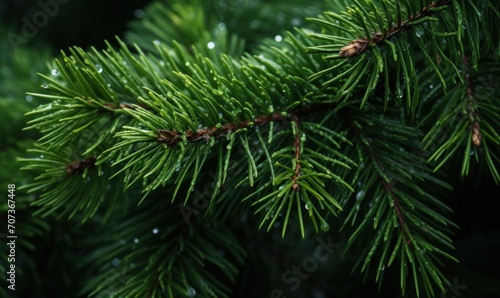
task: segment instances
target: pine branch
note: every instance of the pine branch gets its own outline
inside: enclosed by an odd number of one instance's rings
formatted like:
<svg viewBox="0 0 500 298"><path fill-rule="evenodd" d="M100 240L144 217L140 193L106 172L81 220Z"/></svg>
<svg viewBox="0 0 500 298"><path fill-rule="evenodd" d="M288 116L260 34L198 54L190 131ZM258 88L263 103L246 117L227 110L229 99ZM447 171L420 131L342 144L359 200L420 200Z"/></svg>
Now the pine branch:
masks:
<svg viewBox="0 0 500 298"><path fill-rule="evenodd" d="M451 238L446 235L447 227L455 225L428 205L432 204L447 211L451 211L421 186L425 183L432 182L438 185L450 187L431 176L431 170L425 166L425 160L413 158L413 162L406 164L405 169L393 166L411 157L412 147L408 147L409 140L418 136L414 130L398 123L364 114L355 118L344 109L344 114L367 158L360 167L358 182L361 186L356 196L356 200L345 220L344 228L359 222L356 215L362 207L366 208L365 193L373 194L366 214L350 237L346 250L350 249L357 240L364 239L372 240L362 253L366 257L357 262L357 266L362 266L361 271L368 271L373 257L379 252L378 260L376 266L376 280L381 283L385 268L391 266L396 259L400 261L401 287L404 294L406 290L407 279L413 279L417 294L423 289L428 296L435 295L431 280L443 291L449 282L437 268L437 254L458 261L438 246L453 248ZM385 127L381 133L391 138L382 142L370 136L377 134L372 127L381 127L382 122ZM371 222L373 222L373 234L368 230ZM412 266L412 271L408 272L407 266Z"/></svg>
<svg viewBox="0 0 500 298"><path fill-rule="evenodd" d="M440 10L449 4L450 0L445 0L437 3L433 1L430 5L422 7L415 15L411 14L407 19L401 19L401 11L397 11L397 21L395 26L391 27L385 32L376 31L371 38L367 36L361 39L357 39L340 49L339 56L342 57L352 58L361 54L369 48L369 46L381 45L386 40L390 40L393 36L398 34L405 30L407 30L412 26L427 21L432 21L436 19L428 17L435 12ZM365 16L369 16L367 10L362 10ZM381 26L382 22L379 15L378 21ZM397 8L400 8L396 2Z"/></svg>
<svg viewBox="0 0 500 298"><path fill-rule="evenodd" d="M92 249L80 265L99 273L87 281L82 293L88 294L92 297L119 297L131 295L145 297L163 297L167 295L171 297L191 295L200 295L204 297L229 297L230 288L219 279L234 283L237 271L232 262L241 263L245 254L242 248L238 246L236 239L228 229L219 225L208 226L206 222L193 221L189 226L185 225L178 211L172 208L165 214L156 212L156 210L165 210L167 202L158 202L148 201L133 211L117 218L111 228L98 237L89 240L88 249ZM97 243L101 247L97 250L93 250Z"/></svg>
<svg viewBox="0 0 500 298"><path fill-rule="evenodd" d="M453 92L452 102L446 104L439 118L446 119L430 130L424 141L427 147L436 143L440 143L440 147L429 157L430 161L440 161L436 168L440 168L460 149L464 150L461 171L461 176L468 176L472 156L476 153L476 158L481 155L481 150L485 155L485 160L492 176L497 183L499 183L500 177L494 163L498 163L498 150L495 145L489 146L484 143L481 125L482 122L486 127L490 128L498 122L490 113L498 110L491 100L490 95L482 93L476 93L475 89L475 85L491 84L495 82L485 82L484 79L479 81L471 79L474 75L469 67L468 59L464 56L464 80L465 84L457 87ZM487 139L498 146L500 139L495 131L493 134L487 133ZM446 134L450 137L443 140L436 139ZM484 117L481 115L485 113Z"/></svg>
<svg viewBox="0 0 500 298"><path fill-rule="evenodd" d="M41 133L40 146L30 152L45 157L24 159L27 169L42 172L35 181L23 187L42 194L33 205L41 207L38 214L72 218L81 212L80 223L104 213L112 228L97 240L108 245L88 256L86 264L96 263L94 278L86 283L84 294L105 295L115 261L127 263L124 273L134 275L114 295L160 296L163 289L170 297L193 294L193 290L206 296L229 296L232 291L221 282L226 279L234 281L238 272L235 266L244 254L232 232L221 226L252 208L261 227L271 229L281 222L281 237L293 226L304 237L309 227L303 217L309 217L314 232L328 231L337 220L347 240L346 252L362 247L355 267L366 274L374 267L376 281L382 283L385 268L398 262L402 292L413 286L417 295L433 296L450 284L441 269L445 260L457 260L446 251L453 249L450 229L456 227L445 215L451 211L442 200L450 186L440 179L444 165L453 163L459 150L464 150L461 177L469 174L470 150L486 165L497 184L500 179L497 169L499 158L498 88L484 88L482 76L498 74L497 56L498 30L489 30L500 16L497 2L487 1L478 5L469 0L444 1L356 1L342 13L344 3L331 3L330 10L310 24L275 37L252 40L251 53L243 53L243 41L220 27L220 21L208 15L209 5L194 0L183 6L181 2L155 4L149 9L151 16L135 24L137 33L128 37L140 45L129 47L119 40L118 50L108 44L106 50L72 48L55 61L51 75L43 75L45 91L29 95L52 101L27 114L37 117L27 124ZM138 206L120 217L115 203L121 191L131 195ZM182 211L202 197L204 218L198 217L185 227L186 215ZM232 247L235 263L216 255L216 246ZM130 235L146 235L129 251ZM222 273L214 279L204 267L208 264ZM192 15L204 15L193 24L186 22ZM172 205L181 192L184 198L177 208ZM259 1L252 1L248 11L258 10ZM206 224L211 222L222 231L212 231ZM145 261L144 253L153 256ZM487 7L487 18L481 17Z"/></svg>
<svg viewBox="0 0 500 298"><path fill-rule="evenodd" d="M33 154L40 156L35 158L17 158L20 162L30 163L21 170L36 170L42 172L37 178L37 181L19 187L20 190L25 190L29 193L41 193L38 199L31 204L34 206L42 206L33 215L41 215L45 217L54 213L54 210L58 209L62 212L56 217L60 219L66 217L70 219L78 215L79 220L83 223L93 217L104 202L112 206L119 194L119 189L111 190L107 182L110 175L107 169L95 166L95 157L90 156L80 160L74 158L75 154L70 150L74 148L65 148L67 149L56 152L39 149L33 149L28 151ZM79 197L83 194L87 194L78 200L74 200L75 197Z"/></svg>

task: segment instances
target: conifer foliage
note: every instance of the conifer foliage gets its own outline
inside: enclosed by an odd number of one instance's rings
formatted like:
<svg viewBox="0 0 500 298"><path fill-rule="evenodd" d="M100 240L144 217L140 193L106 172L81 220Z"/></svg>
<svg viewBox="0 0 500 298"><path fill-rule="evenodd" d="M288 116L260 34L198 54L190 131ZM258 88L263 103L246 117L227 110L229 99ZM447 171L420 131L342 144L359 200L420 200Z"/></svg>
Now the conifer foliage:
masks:
<svg viewBox="0 0 500 298"><path fill-rule="evenodd" d="M318 237L335 239L352 279L378 283L381 290L389 283L385 275L395 278L401 295L424 297L441 296L453 282L444 269L449 263L458 262L453 253L453 231L458 227L448 218L452 210L444 203L458 177L488 176L499 184L500 138L499 65L499 37L500 5L498 1L446 0L433 1L387 0L301 1L160 1L149 6L124 38L109 43L105 49L71 47L49 62L49 70L41 73L42 89L27 92L43 104L29 112L26 130L39 132L40 137L20 160L26 171L38 176L19 189L37 197L31 204L36 217L76 224L92 233L79 240L78 270L85 273L77 292L86 297L234 297L247 291L253 295L281 297L313 296L305 289L292 289L287 285L251 284L246 273L257 258L263 266L254 270L263 273L280 261L257 255L252 245L268 245L276 241L301 243ZM309 290L323 288L324 295L335 297L333 265ZM280 240L266 238L265 233L278 233Z"/></svg>

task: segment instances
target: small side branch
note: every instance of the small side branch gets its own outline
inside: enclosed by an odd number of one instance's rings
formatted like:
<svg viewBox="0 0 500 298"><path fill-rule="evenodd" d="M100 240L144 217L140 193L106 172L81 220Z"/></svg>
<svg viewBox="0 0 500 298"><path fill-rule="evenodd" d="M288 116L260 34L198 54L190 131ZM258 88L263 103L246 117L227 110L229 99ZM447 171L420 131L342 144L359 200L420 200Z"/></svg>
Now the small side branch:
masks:
<svg viewBox="0 0 500 298"><path fill-rule="evenodd" d="M394 191L394 184L385 180L381 175L379 178L381 183L385 190L391 197L394 204L394 210L396 214L398 222L398 225L408 247L412 247L412 242L409 236L407 231L404 227L406 224L406 219L403 212L403 207L398 197ZM373 158L373 160L385 175L389 178L389 176L382 162L381 162L375 149L373 146L371 141L367 140L366 142L362 142L363 149L367 152L367 154ZM345 116L351 127L355 135L356 135L363 139L366 139L366 137L363 133L360 128L356 126L349 115L345 113Z"/></svg>
<svg viewBox="0 0 500 298"><path fill-rule="evenodd" d="M464 63L466 70L465 74L466 92L466 111L468 119L469 124L469 128L472 132L471 137L473 143L475 147L480 147L482 138L479 121L479 112L477 108L475 93L475 87L470 78L470 74L469 61L467 57L463 54L462 59Z"/></svg>
<svg viewBox="0 0 500 298"><path fill-rule="evenodd" d="M185 131L185 137L188 142L204 141L208 142L211 137L218 138L224 136L229 133L236 131L240 129L249 128L255 126L263 126L270 122L295 121L291 118L296 118L298 125L298 116L317 113L327 109L334 108L337 104L317 104L319 105L310 106L294 109L288 117L286 113L276 112L270 115L262 115L257 117L253 120L244 120L238 123L229 123L209 128L199 129L195 131L189 130ZM182 140L182 133L176 130L160 129L157 132L157 141L165 144L169 146L172 146ZM298 136L299 140L300 142L300 136Z"/></svg>
<svg viewBox="0 0 500 298"><path fill-rule="evenodd" d="M180 251L179 250L180 243L187 234L188 230L187 226L184 225L181 229L181 230L176 233L176 235L172 235L173 241L171 242L175 243L172 247L168 249L167 256L172 258L173 259L168 262L172 263L176 261L175 260ZM161 288L161 284L160 279L161 274L156 274L154 278L153 283L154 287L149 292L148 297L152 297L154 296L153 292L158 289Z"/></svg>
<svg viewBox="0 0 500 298"><path fill-rule="evenodd" d="M409 23L423 18L433 13L431 8L441 7L447 5L451 0L441 0L443 1L433 2L428 6L423 7L422 10L415 15L411 15L408 19L402 20L397 24L391 28L384 34L381 32L375 32L373 36L369 37L367 36L363 38L357 39L342 48L339 52L339 56L349 58L357 56L365 52L370 44L378 44L405 30L409 25Z"/></svg>
<svg viewBox="0 0 500 298"><path fill-rule="evenodd" d="M301 174L301 137L299 127L299 120L297 115L292 113L291 117L291 121L296 124L296 129L294 137L294 157L295 163L294 174L292 177L293 184L292 189L297 192L300 188L300 186L297 182Z"/></svg>
<svg viewBox="0 0 500 298"><path fill-rule="evenodd" d="M185 131L184 134L188 142L194 142L202 140L205 141L209 141L212 137L217 138L224 136L227 134L238 130L255 126L262 126L271 121L275 122L278 121L282 121L287 118L280 113L277 112L271 115L266 115L257 117L253 121L249 120L245 120L238 123L229 123L209 128L199 129L195 131L189 130ZM176 130L159 129L157 133L158 136L156 140L169 146L172 146L182 140L182 134Z"/></svg>
<svg viewBox="0 0 500 298"><path fill-rule="evenodd" d="M404 236L406 245L411 247L412 243L408 235L404 229L404 224L406 220L402 211L402 207L400 203L399 199L396 195L393 190L393 186L392 184L385 181L385 180L381 179L382 184L385 189L390 195L394 204L394 210L395 210L399 226Z"/></svg>

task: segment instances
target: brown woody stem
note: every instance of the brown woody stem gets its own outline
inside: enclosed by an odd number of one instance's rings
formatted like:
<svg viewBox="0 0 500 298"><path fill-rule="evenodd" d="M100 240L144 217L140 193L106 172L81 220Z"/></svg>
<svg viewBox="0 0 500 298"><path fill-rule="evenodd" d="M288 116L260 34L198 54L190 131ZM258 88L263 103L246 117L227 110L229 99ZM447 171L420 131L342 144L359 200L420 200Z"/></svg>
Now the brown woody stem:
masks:
<svg viewBox="0 0 500 298"><path fill-rule="evenodd" d="M244 120L236 124L232 123L228 123L217 127L199 129L195 131L189 130L185 131L185 137L188 142L194 142L202 140L207 141L212 137L217 138L221 137L227 134L238 130L255 126L262 126L271 121L275 122L284 120L286 118L280 113L275 113L271 115L259 116L252 121L248 120ZM176 130L159 129L158 134L157 141L171 146L182 140L182 134Z"/></svg>
<svg viewBox="0 0 500 298"><path fill-rule="evenodd" d="M292 114L291 117L291 121L295 123L297 128L294 138L294 158L296 163L295 165L294 174L292 178L293 183L292 187L294 191L298 191L300 189L300 185L297 182L297 181L301 174L301 162L300 164L301 156L301 139L299 127L299 119L297 115L298 114Z"/></svg>
<svg viewBox="0 0 500 298"><path fill-rule="evenodd" d="M470 78L470 70L468 57L464 55L462 57L466 70L465 74L466 92L466 110L469 124L469 128L472 132L471 137L473 143L475 147L480 147L482 138L479 121L479 113L477 107L475 93L475 87Z"/></svg>
<svg viewBox="0 0 500 298"><path fill-rule="evenodd" d="M403 208L398 197L397 196L394 191L394 185L392 182L388 182L380 175L380 182L384 188L386 192L390 195L392 200L394 204L394 209L396 213L397 217L398 223L400 230L404 237L406 245L410 247L412 246L412 242L407 232L404 227L406 223L406 220L403 213ZM388 176L383 163L381 162L371 141L362 142L363 149L367 152L368 155L372 157L374 161L386 176ZM354 123L349 115L345 113L344 115L349 123L355 135L357 135L362 138L367 138L364 134Z"/></svg>
<svg viewBox="0 0 500 298"><path fill-rule="evenodd" d="M335 104L319 104L314 106L302 107L291 111L289 115L280 112L276 112L270 115L262 115L257 117L253 120L244 120L238 123L229 123L215 127L199 129L195 131L189 130L185 131L185 137L188 142L194 142L202 140L205 141L209 141L211 137L218 138L224 136L229 133L236 131L240 129L249 128L255 126L262 126L270 122L276 122L293 121L294 117L297 117L298 122L298 116L303 115L312 114L332 108L336 106ZM182 140L182 133L176 130L160 129L157 132L157 141L165 144L169 146L172 146Z"/></svg>

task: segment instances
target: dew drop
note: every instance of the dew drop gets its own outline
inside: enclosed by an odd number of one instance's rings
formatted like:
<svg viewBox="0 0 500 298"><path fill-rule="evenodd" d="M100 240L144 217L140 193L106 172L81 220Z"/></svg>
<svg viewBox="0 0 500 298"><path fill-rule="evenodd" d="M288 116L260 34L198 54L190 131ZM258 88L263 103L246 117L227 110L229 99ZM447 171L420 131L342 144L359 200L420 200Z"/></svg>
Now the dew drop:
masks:
<svg viewBox="0 0 500 298"><path fill-rule="evenodd" d="M398 99L402 99L403 95L403 93L402 89L398 87L397 89L396 87L396 95Z"/></svg>
<svg viewBox="0 0 500 298"><path fill-rule="evenodd" d="M139 240L140 239L136 238L132 241L137 244L138 242L139 244Z"/></svg>
<svg viewBox="0 0 500 298"><path fill-rule="evenodd" d="M152 230L153 234L158 234L159 231L158 228L155 228Z"/></svg>
<svg viewBox="0 0 500 298"><path fill-rule="evenodd" d="M47 89L48 88L48 84L47 83L43 83L41 86L42 88Z"/></svg>
<svg viewBox="0 0 500 298"><path fill-rule="evenodd" d="M2 70L2 73L6 76L10 75L12 72L12 71L9 67L5 66L4 66Z"/></svg>
<svg viewBox="0 0 500 298"><path fill-rule="evenodd" d="M415 29L415 34L418 38L419 37L423 36L425 32L423 27L421 26L417 26Z"/></svg>
<svg viewBox="0 0 500 298"><path fill-rule="evenodd" d="M142 18L142 17L144 13L145 12L141 9L136 9L134 12L134 16L137 18Z"/></svg>
<svg viewBox="0 0 500 298"><path fill-rule="evenodd" d="M220 22L218 25L218 29L221 30L225 30L226 28L226 24L224 22Z"/></svg>
<svg viewBox="0 0 500 298"><path fill-rule="evenodd" d="M356 200L358 200L358 201L362 199L364 197L365 193L365 191L361 190L356 194Z"/></svg>
<svg viewBox="0 0 500 298"><path fill-rule="evenodd" d="M58 76L59 74L59 73L58 69L52 69L51 71L51 75L54 76Z"/></svg>
<svg viewBox="0 0 500 298"><path fill-rule="evenodd" d="M276 42L281 42L283 39L281 35L276 35L274 39L275 39Z"/></svg>
<svg viewBox="0 0 500 298"><path fill-rule="evenodd" d="M26 101L28 102L32 102L33 100L33 96L29 95L26 96Z"/></svg>
<svg viewBox="0 0 500 298"><path fill-rule="evenodd" d="M112 265L116 267L117 266L120 264L120 260L118 258L114 258L112 261Z"/></svg>
<svg viewBox="0 0 500 298"><path fill-rule="evenodd" d="M96 64L95 66L98 72L98 73L102 73L103 69L101 65L100 64Z"/></svg>
<svg viewBox="0 0 500 298"><path fill-rule="evenodd" d="M310 15L316 14L316 7L314 6L308 6L306 9L306 13Z"/></svg>
<svg viewBox="0 0 500 298"><path fill-rule="evenodd" d="M312 207L312 203L311 202L307 202L305 205L305 209L310 210Z"/></svg>
<svg viewBox="0 0 500 298"><path fill-rule="evenodd" d="M215 47L215 43L211 41L209 42L208 42L207 46L209 49L213 49Z"/></svg>
<svg viewBox="0 0 500 298"><path fill-rule="evenodd" d="M283 21L285 18L285 13L281 12L280 12L276 14L276 19L279 21Z"/></svg>
<svg viewBox="0 0 500 298"><path fill-rule="evenodd" d="M40 158L43 159L44 157L43 153L42 155L41 153Z"/></svg>
<svg viewBox="0 0 500 298"><path fill-rule="evenodd" d="M300 26L301 24L301 20L298 18L293 18L291 21L291 25L295 27Z"/></svg>
<svg viewBox="0 0 500 298"><path fill-rule="evenodd" d="M380 271L384 271L385 270L385 266L386 265L382 264L381 265L379 268Z"/></svg>
<svg viewBox="0 0 500 298"><path fill-rule="evenodd" d="M327 232L325 231L329 231L330 227L330 225L324 220L323 219L321 226L321 230Z"/></svg>
<svg viewBox="0 0 500 298"><path fill-rule="evenodd" d="M268 108L268 112L271 113L275 112L274 111L274 109L273 105L270 105Z"/></svg>
<svg viewBox="0 0 500 298"><path fill-rule="evenodd" d="M258 20L254 20L250 23L250 27L253 29L257 29L256 28L260 27L260 21Z"/></svg>
<svg viewBox="0 0 500 298"><path fill-rule="evenodd" d="M188 288L186 292L187 292L187 296L190 297L194 297L196 294L196 290L194 288L190 287L191 288Z"/></svg>

